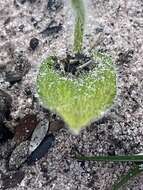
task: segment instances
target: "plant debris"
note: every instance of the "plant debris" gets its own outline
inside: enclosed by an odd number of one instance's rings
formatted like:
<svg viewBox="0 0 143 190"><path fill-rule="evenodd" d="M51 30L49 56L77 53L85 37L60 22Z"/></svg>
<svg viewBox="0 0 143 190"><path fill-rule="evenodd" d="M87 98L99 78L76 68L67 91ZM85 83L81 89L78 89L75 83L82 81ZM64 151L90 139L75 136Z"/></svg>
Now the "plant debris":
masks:
<svg viewBox="0 0 143 190"><path fill-rule="evenodd" d="M32 152L32 154L28 157L27 161L28 165L32 165L33 164L37 161L41 159L49 150L54 144L55 140L55 138L51 133L50 135L46 135L46 136L39 146L38 146L36 150Z"/></svg>
<svg viewBox="0 0 143 190"><path fill-rule="evenodd" d="M25 141L23 142L15 148L10 157L9 161L9 165L8 165L10 170L15 170L19 169L22 165L27 159L29 155L29 141Z"/></svg>
<svg viewBox="0 0 143 190"><path fill-rule="evenodd" d="M29 147L29 152L30 154L38 147L45 137L47 133L49 126L49 122L47 119L46 121L42 121L38 124L33 133L31 139Z"/></svg>
<svg viewBox="0 0 143 190"><path fill-rule="evenodd" d="M14 138L16 142L16 144L19 144L24 141L29 139L31 136L34 130L38 124L37 118L36 115L26 115L25 117L21 119L15 129L15 134Z"/></svg>
<svg viewBox="0 0 143 190"><path fill-rule="evenodd" d="M46 29L44 29L41 33L44 38L47 37L54 35L60 32L63 28L61 23L58 24L52 21L51 22Z"/></svg>
<svg viewBox="0 0 143 190"><path fill-rule="evenodd" d="M87 56L83 54L76 54L75 56L69 55L67 55L67 57L61 60L57 60L59 59L55 57L52 59L55 60L55 66L54 64L55 69L59 71L64 74L65 72L66 74L71 73L73 75L77 76L83 72L85 73L85 72L87 73L93 69L98 65L98 62L95 62L92 58Z"/></svg>

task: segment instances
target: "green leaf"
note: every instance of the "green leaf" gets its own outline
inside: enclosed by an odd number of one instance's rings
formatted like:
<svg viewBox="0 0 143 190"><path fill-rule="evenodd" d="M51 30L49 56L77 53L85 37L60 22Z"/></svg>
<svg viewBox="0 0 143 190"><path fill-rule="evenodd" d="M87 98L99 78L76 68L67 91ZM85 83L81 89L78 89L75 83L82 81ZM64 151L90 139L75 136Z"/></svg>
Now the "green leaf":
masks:
<svg viewBox="0 0 143 190"><path fill-rule="evenodd" d="M87 74L83 74L76 78L72 78L68 76L64 76L54 69L54 61L52 57L49 57L41 66L40 72L37 81L37 87L39 96L43 103L45 107L59 114L68 125L74 133L78 134L80 130L95 120L102 116L105 111L113 104L116 94L116 72L111 59L111 58L97 52L92 55L94 60L100 62L100 64Z"/></svg>

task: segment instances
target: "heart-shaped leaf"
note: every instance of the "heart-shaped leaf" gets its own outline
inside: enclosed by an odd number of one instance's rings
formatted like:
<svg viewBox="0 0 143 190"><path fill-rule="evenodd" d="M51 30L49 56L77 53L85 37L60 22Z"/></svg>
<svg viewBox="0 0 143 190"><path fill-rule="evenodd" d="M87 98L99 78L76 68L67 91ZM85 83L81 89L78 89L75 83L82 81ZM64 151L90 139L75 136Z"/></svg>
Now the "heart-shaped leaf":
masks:
<svg viewBox="0 0 143 190"><path fill-rule="evenodd" d="M95 52L92 56L95 62L99 62L94 69L86 73L80 75L76 78L72 78L68 76L63 76L60 72L55 70L54 67L55 62L51 56L42 64L39 75L37 81L38 95L39 93L40 98L45 106L52 111L54 111L60 115L68 125L73 132L77 133L84 127L89 124L96 119L102 116L105 111L113 104L116 93L116 72L112 62L111 58L100 53Z"/></svg>

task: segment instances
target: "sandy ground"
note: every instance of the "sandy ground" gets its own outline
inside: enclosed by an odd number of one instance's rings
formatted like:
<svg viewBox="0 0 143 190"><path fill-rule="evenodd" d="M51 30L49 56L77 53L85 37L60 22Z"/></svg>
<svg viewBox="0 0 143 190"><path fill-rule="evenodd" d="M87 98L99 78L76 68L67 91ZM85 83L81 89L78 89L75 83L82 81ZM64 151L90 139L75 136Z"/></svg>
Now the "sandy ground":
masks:
<svg viewBox="0 0 143 190"><path fill-rule="evenodd" d="M106 120L100 124L96 122L81 132L79 136L72 135L68 129L64 128L59 131L54 133L56 140L54 147L42 159L32 166L27 166L27 164L23 164L20 169L11 171L7 169L8 158L6 156L0 156L0 189L17 190L82 190L111 190L111 186L117 178L128 170L130 164L113 163L79 162L71 158L70 154L73 147L75 147L84 154L89 155L104 155L108 154L113 155L130 154L143 152L143 31L143 0L86 0L88 9L86 33L84 41L86 53L91 48L99 49L108 53L112 56L117 68L118 76L118 94L116 102L112 109L106 115ZM38 103L35 87L35 81L40 63L48 56L56 53L59 56L64 56L66 51L71 51L72 47L72 33L73 19L71 9L70 11L68 1L62 0L63 4L58 5L59 1L55 1L57 6L47 10L47 4L48 0L0 0L0 88L11 95L13 102L12 101L11 119L5 123L13 131L19 118L23 118L27 114L35 114L40 118L48 119L45 113ZM22 69L23 73L22 81L11 85L6 79L6 72L15 68L17 54L22 54L27 63L31 65L30 70ZM143 176L131 181L125 189L130 190L143 190ZM29 44L32 37L39 39L39 46L34 50L30 49ZM1 155L7 154L9 144L12 146L12 140L0 146ZM55 26L59 26L57 30L50 34L45 30L50 23ZM33 95L28 95L24 92L29 88ZM16 175L11 181L11 185L9 186L11 175Z"/></svg>

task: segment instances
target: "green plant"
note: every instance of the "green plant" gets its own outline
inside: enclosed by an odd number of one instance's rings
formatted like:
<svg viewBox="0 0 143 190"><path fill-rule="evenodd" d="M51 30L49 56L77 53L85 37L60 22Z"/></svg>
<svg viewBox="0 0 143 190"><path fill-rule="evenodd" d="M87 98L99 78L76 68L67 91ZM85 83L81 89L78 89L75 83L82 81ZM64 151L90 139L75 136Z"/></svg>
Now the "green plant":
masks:
<svg viewBox="0 0 143 190"><path fill-rule="evenodd" d="M57 57L50 56L45 60L41 66L39 74L37 80L37 88L39 96L45 106L52 111L54 111L60 115L68 125L72 132L78 134L80 130L84 127L89 124L94 120L102 116L106 110L110 108L114 102L116 95L116 71L110 57L102 53L96 51L92 51L91 56L91 60L80 65L77 64L77 73L74 75L70 73L65 72L63 63L61 64L63 72L55 69L57 62ZM85 8L83 0L70 0L75 13L74 47L73 50L76 56L78 54L83 54L82 49L84 32L85 18ZM76 159L80 160L99 161L118 161L122 162L129 161L138 162L143 160L143 156L102 156L96 156L90 157L86 156L76 155ZM113 186L112 190L117 190L129 180L139 174L143 171L142 165L134 164L134 168L129 171L127 175L121 177L121 180ZM92 65L94 61L94 67L88 72L81 72L82 69L88 65Z"/></svg>
<svg viewBox="0 0 143 190"><path fill-rule="evenodd" d="M95 51L91 53L91 60L79 66L77 64L78 75L73 75L66 73L62 73L58 70L55 69L56 62L54 57L49 57L41 66L39 74L37 81L38 91L39 96L45 106L59 114L64 120L70 128L74 133L78 134L81 129L89 124L96 119L102 116L105 111L112 105L116 95L116 72L110 57L104 54ZM84 32L85 18L85 8L83 0L71 0L72 6L75 12L75 19L74 42L74 52L76 55L82 52L83 36ZM87 64L91 65L94 61L94 68L88 72L80 72Z"/></svg>

